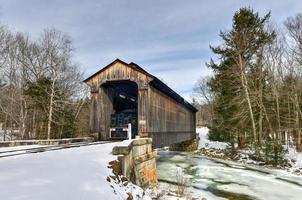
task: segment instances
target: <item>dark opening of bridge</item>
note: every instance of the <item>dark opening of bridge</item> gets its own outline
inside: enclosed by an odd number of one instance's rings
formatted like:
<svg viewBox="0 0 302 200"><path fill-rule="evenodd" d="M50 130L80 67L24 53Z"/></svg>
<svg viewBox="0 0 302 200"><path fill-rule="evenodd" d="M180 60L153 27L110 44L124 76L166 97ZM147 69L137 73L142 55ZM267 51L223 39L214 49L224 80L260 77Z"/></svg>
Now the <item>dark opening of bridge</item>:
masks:
<svg viewBox="0 0 302 200"><path fill-rule="evenodd" d="M131 126L132 137L133 139L138 133L137 129L138 109L138 87L136 83L132 81L122 80L120 81L109 81L105 83L101 86L106 90L113 109L112 113L110 117L110 138L118 138L122 139L127 137L127 132L125 130L130 122Z"/></svg>

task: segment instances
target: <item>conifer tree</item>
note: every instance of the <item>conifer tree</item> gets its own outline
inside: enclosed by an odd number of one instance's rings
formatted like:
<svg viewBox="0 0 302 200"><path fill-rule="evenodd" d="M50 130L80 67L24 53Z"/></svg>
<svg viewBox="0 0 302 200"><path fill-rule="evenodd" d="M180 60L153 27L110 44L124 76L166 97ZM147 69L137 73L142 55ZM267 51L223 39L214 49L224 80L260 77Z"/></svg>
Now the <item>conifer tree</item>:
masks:
<svg viewBox="0 0 302 200"><path fill-rule="evenodd" d="M276 33L267 31L265 27L267 24L270 16L270 12L261 18L258 13L249 8L242 8L234 14L232 30L220 33L223 44L217 47L211 47L211 51L219 57L218 63L211 60L208 66L214 71L215 75L209 84L215 94L214 107L215 117L211 131L211 135L218 139L226 140L233 143L235 138L240 136L244 132L248 133L251 137L255 150L256 156L259 156L259 142L260 144L259 129L257 126L258 117L262 117L264 114L259 115L260 110L263 110L262 100L262 96L258 95L259 87L262 92L263 88L261 82L264 81L261 66L259 69L259 60L261 60L262 52L263 48L274 40Z"/></svg>

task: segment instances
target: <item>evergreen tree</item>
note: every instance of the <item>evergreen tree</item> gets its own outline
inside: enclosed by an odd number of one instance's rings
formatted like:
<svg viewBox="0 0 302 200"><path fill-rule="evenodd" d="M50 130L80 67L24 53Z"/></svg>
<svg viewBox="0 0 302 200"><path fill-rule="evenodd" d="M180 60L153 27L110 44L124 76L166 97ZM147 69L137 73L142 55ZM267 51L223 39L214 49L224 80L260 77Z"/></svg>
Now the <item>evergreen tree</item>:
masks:
<svg viewBox="0 0 302 200"><path fill-rule="evenodd" d="M64 91L57 86L56 85L55 90L57 91L55 95L53 101L55 102L54 107L54 114L52 122L53 131L52 138L68 138L75 137L76 126L76 122L74 110L73 106L70 104L65 104L64 102L68 101L68 97L66 96ZM47 108L49 107L50 97L52 82L49 78L44 77L39 79L35 82L28 82L26 87L25 94L32 99L32 103L29 108L29 109L38 111L41 114L39 119L41 123L46 124L47 122L48 116Z"/></svg>
<svg viewBox="0 0 302 200"><path fill-rule="evenodd" d="M272 42L276 33L266 31L265 26L268 22L271 13L267 14L262 18L250 8L241 8L233 17L232 31L221 32L219 36L223 39L223 44L217 47L211 47L211 50L220 58L216 64L212 59L208 65L214 71L215 75L209 84L215 95L214 106L214 119L210 134L211 139L223 140L233 143L235 139L240 138L241 134L246 133L251 136L251 140L255 147L255 153L259 157L259 127L258 118L263 116L263 114L259 115L260 110L263 111L263 103L261 93L263 91L265 83L264 73L261 67L261 59L263 48Z"/></svg>

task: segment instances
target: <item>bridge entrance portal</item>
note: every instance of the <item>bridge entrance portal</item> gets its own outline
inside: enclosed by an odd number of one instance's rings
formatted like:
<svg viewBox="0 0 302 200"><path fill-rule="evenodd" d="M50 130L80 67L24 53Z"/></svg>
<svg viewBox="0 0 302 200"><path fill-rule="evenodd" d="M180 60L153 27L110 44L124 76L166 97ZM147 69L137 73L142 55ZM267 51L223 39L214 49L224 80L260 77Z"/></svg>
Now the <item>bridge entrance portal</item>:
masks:
<svg viewBox="0 0 302 200"><path fill-rule="evenodd" d="M136 135L138 135L138 87L136 83L132 81L110 81L105 83L101 86L106 92L108 96L112 106L112 111L110 117L109 139L126 139L128 136L128 132L131 128L131 138L135 138ZM131 126L128 125L131 124Z"/></svg>

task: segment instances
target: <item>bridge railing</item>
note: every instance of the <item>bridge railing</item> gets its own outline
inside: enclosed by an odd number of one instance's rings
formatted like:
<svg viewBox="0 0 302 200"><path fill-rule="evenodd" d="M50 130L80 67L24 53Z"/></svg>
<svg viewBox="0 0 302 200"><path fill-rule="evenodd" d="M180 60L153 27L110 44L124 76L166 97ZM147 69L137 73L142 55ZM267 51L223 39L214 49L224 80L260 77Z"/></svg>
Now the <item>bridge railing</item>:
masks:
<svg viewBox="0 0 302 200"><path fill-rule="evenodd" d="M5 141L1 141L0 143L0 147L10 147L14 146L31 145L53 145L68 144L73 143L88 142L92 142L95 140L91 137L83 137L81 138L73 138L59 139L41 140L21 140Z"/></svg>

